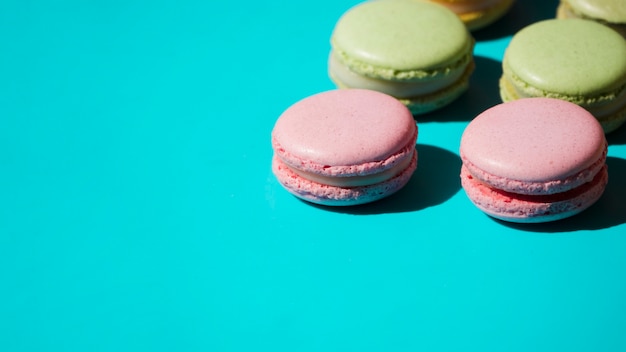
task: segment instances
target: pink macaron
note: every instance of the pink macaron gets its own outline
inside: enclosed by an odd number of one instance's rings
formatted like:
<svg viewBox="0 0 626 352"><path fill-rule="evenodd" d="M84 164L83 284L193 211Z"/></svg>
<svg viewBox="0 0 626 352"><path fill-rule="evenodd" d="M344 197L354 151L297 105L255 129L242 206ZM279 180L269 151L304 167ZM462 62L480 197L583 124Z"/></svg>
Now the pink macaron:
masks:
<svg viewBox="0 0 626 352"><path fill-rule="evenodd" d="M416 142L418 131L414 118L407 107L391 96L371 90L357 89L340 89L315 94L296 103L283 112L276 122L271 137L273 151L272 170L280 184L293 195L310 202L324 205L343 206L361 204L375 201L390 195L401 189L410 179L417 166Z"/></svg>
<svg viewBox="0 0 626 352"><path fill-rule="evenodd" d="M577 214L595 203L603 193L608 181L608 173L606 164L607 144L602 127L589 112L575 104L563 100L548 98L528 98L497 105L483 112L468 124L462 135L460 153L463 164L461 171L461 183L468 197L477 207L492 217L511 222L544 222L562 219Z"/></svg>

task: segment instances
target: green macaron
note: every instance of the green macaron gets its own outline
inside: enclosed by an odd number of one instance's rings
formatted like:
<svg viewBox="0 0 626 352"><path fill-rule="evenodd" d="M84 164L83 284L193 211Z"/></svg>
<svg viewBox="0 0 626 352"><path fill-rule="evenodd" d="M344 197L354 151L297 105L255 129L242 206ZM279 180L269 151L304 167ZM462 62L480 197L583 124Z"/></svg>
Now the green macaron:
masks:
<svg viewBox="0 0 626 352"><path fill-rule="evenodd" d="M569 101L584 107L596 117L607 133L613 131L626 121L626 41L616 32L596 22L578 19L553 19L534 23L524 28L514 35L505 51L503 62L503 74L500 80L500 96L505 102L527 97L549 97Z"/></svg>
<svg viewBox="0 0 626 352"><path fill-rule="evenodd" d="M578 18L590 20L606 25L619 33L626 38L626 1L622 0L561 0L557 10L557 18L563 19L570 18Z"/></svg>
<svg viewBox="0 0 626 352"><path fill-rule="evenodd" d="M466 27L456 14L441 5L417 0L377 0L364 2L350 9L338 20L331 37L331 45L332 49L329 60L329 75L339 88L361 88L379 91L397 98L410 108L414 114L425 113L446 105L454 100L467 89L469 77L474 69L474 65L472 53L474 42Z"/></svg>

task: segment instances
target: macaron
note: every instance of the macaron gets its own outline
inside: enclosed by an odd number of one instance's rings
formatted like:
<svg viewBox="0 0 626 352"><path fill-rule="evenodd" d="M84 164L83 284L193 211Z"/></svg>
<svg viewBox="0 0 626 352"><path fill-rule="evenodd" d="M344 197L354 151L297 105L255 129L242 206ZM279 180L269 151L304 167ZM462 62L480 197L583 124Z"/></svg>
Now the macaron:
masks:
<svg viewBox="0 0 626 352"><path fill-rule="evenodd" d="M417 156L416 143L418 132L417 124L407 107L391 96L375 91L360 89L336 89L312 95L297 102L284 111L277 120L271 134L273 151L272 170L280 184L293 195L309 202L332 206L347 206L372 202L388 196L400 190L409 181L417 166Z"/></svg>
<svg viewBox="0 0 626 352"><path fill-rule="evenodd" d="M464 23L465 23L469 30L474 31L485 27L493 23L507 13L514 2L513 0L428 0L445 6L457 14Z"/></svg>
<svg viewBox="0 0 626 352"><path fill-rule="evenodd" d="M577 18L591 20L605 25L615 30L626 39L626 1L622 0L561 0L557 10L557 19Z"/></svg>
<svg viewBox="0 0 626 352"><path fill-rule="evenodd" d="M450 10L443 6L426 1L414 0L375 0L361 3L353 7L343 14L337 22L331 36L331 51L328 62L329 76L338 88L357 88L375 90L395 97L409 108L413 114L423 114L440 108L449 104L467 90L470 76L474 69L473 50L474 40L462 21Z"/></svg>
<svg viewBox="0 0 626 352"><path fill-rule="evenodd" d="M561 99L578 104L592 113L602 125L606 134L613 131L626 121L626 41L616 32L607 27L592 21L577 19L552 19L533 23L516 33L505 50L503 60L503 74L500 80L500 95L504 102L531 97L545 97Z"/></svg>
<svg viewBox="0 0 626 352"><path fill-rule="evenodd" d="M607 144L602 128L598 122L589 112L577 105L563 100L550 98L527 98L497 105L483 112L469 123L462 134L460 152L462 162L461 175L461 184L469 199L481 210L492 217L510 222L531 223L553 221L573 216L595 203L602 195L608 181L608 173L606 164Z"/></svg>

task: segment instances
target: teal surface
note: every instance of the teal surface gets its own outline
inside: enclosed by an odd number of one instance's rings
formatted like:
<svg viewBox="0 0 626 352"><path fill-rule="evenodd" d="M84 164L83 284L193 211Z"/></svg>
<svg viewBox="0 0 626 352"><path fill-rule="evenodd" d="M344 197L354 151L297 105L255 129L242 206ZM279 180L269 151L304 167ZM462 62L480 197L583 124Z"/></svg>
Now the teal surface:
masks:
<svg viewBox="0 0 626 352"><path fill-rule="evenodd" d="M570 220L535 226L515 226L492 220L473 207L460 188L458 146L463 127L479 112L499 102L497 81L501 73L500 60L511 35L523 26L554 15L557 1L519 0L505 19L475 34L477 67L468 92L450 107L419 118L419 169L403 191L380 202L353 208L329 209L301 202L280 188L270 172L270 130L283 109L308 95L333 88L325 70L331 32L337 18L357 1L278 2L136 1L13 1L0 3L0 347L0 351L610 351L626 351L626 127L609 136L610 183L602 199L589 210Z"/></svg>

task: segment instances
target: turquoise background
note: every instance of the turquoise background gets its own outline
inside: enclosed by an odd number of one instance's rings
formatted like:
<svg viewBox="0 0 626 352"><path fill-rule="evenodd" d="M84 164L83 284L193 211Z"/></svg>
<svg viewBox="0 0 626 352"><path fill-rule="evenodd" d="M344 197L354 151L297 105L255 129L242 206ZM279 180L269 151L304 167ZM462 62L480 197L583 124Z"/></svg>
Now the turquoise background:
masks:
<svg viewBox="0 0 626 352"><path fill-rule="evenodd" d="M521 226L495 221L474 208L460 188L458 146L465 125L481 111L497 103L502 54L512 34L534 21L554 17L557 0L519 0L503 20L475 34L477 67L469 91L449 107L419 118L419 169L404 190L380 202L352 208L325 208L304 203L284 191L271 174L270 132L277 117L290 105L309 95L334 88L325 71L330 35L338 16L358 2L345 0L305 2L281 1L10 1L0 5L0 351L625 351L626 342L626 127L609 136L610 185L599 202L577 217L543 225Z"/></svg>

